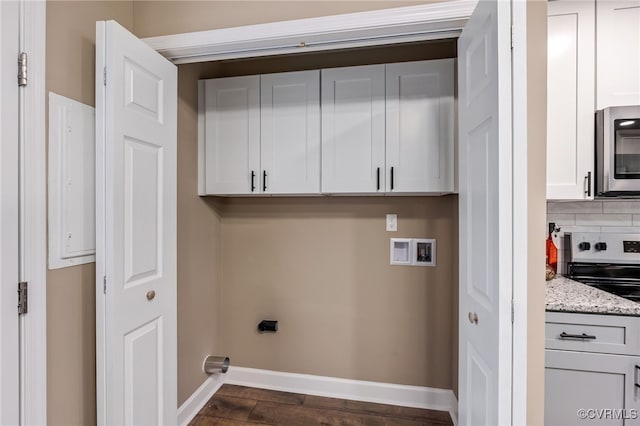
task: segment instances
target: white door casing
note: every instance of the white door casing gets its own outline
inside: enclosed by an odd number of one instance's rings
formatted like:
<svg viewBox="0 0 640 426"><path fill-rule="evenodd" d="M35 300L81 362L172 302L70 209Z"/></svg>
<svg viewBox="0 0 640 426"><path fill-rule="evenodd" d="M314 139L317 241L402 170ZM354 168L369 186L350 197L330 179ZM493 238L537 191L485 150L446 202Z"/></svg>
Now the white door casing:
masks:
<svg viewBox="0 0 640 426"><path fill-rule="evenodd" d="M96 43L96 184L97 275L96 290L98 424L137 425L171 425L177 422L176 264L176 218L177 68L114 21L97 22Z"/></svg>
<svg viewBox="0 0 640 426"><path fill-rule="evenodd" d="M384 193L385 186L385 65L368 65L362 66L328 69L321 71L322 127L322 193Z"/></svg>
<svg viewBox="0 0 640 426"><path fill-rule="evenodd" d="M511 145L511 51L510 47L511 13L510 2L488 0L479 2L458 41L459 63L459 169L460 241L459 372L459 421L461 425L496 425L511 424L511 369L512 338L511 309L512 287L512 168Z"/></svg>
<svg viewBox="0 0 640 426"><path fill-rule="evenodd" d="M320 70L303 71L260 75L261 102L260 111L261 135L260 142L261 191L276 194L320 194Z"/></svg>
<svg viewBox="0 0 640 426"><path fill-rule="evenodd" d="M19 278L19 238L18 234L19 212L18 175L19 154L18 107L19 98L16 74L16 61L19 51L19 2L0 2L0 100L0 177L0 252L0 425L19 425L20 390L19 379L19 322L16 291Z"/></svg>

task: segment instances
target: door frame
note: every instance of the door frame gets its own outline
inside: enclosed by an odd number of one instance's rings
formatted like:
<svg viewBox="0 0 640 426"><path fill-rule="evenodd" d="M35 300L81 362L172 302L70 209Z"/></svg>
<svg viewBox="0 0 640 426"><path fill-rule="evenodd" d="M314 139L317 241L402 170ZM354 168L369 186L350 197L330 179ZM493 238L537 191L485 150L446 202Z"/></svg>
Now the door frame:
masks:
<svg viewBox="0 0 640 426"><path fill-rule="evenodd" d="M20 212L21 228L23 234L22 261L22 274L21 279L29 283L29 293L28 298L29 312L20 317L21 353L20 383L20 424L47 424L47 384L46 269L46 160L45 127L45 63L46 41L46 3L42 0L20 0L20 50L28 53L28 85L20 89L20 112L23 117L20 121L20 142L23 158L21 162L24 166L21 176L24 209Z"/></svg>
<svg viewBox="0 0 640 426"><path fill-rule="evenodd" d="M280 22L145 38L143 40L174 63L179 64L275 55L303 53L404 42L456 38L460 33L478 1L455 0L423 5ZM528 268L529 246L528 212L529 204L528 191L516 191L515 188L528 188L527 129L527 61L527 1L511 0L512 14L512 136L513 144L512 169L520 171L513 176L512 213L512 259L508 269L512 279L512 370L528 372L528 314L527 305L529 280L536 274ZM512 375L512 424L527 424L527 397L528 379L526 374Z"/></svg>

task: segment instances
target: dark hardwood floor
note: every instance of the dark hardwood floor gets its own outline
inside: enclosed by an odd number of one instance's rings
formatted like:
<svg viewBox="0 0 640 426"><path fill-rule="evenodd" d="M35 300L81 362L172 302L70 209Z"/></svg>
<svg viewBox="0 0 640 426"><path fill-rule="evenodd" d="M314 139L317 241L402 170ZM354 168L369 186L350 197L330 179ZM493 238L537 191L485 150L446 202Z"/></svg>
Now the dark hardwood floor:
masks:
<svg viewBox="0 0 640 426"><path fill-rule="evenodd" d="M193 420L189 425L196 426L221 425L225 426L258 425L307 426L319 425L328 426L388 426L392 425L405 426L449 426L453 424L447 412L347 400L275 391L231 385L223 385Z"/></svg>

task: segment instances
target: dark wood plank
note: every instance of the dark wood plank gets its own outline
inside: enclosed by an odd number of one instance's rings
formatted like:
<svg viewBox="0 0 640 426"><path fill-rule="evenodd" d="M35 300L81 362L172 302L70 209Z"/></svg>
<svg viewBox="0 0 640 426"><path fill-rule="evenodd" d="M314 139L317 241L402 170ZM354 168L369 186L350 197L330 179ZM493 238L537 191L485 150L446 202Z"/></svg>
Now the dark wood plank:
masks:
<svg viewBox="0 0 640 426"><path fill-rule="evenodd" d="M256 400L247 399L215 394L209 401L199 414L209 417L216 417L234 420L246 421L257 403Z"/></svg>
<svg viewBox="0 0 640 426"><path fill-rule="evenodd" d="M380 416L356 413L351 413L344 411L321 409L307 407L303 406L287 405L259 401L249 416L250 421L267 423L275 425L298 426L390 426L416 426L420 425L427 426L441 426L444 424L439 422L417 421Z"/></svg>
<svg viewBox="0 0 640 426"><path fill-rule="evenodd" d="M278 403L296 405L301 405L304 401L305 395L301 394L268 390L257 388L225 384L217 391L216 395L232 396L242 398L251 399L259 401L273 402Z"/></svg>
<svg viewBox="0 0 640 426"><path fill-rule="evenodd" d="M337 410L363 414L383 416L416 421L431 422L437 422L452 425L451 417L448 412L441 411L415 408L373 403L360 401L348 400L307 395L304 402L304 406L312 408Z"/></svg>
<svg viewBox="0 0 640 426"><path fill-rule="evenodd" d="M245 422L241 421L228 419L198 415L189 423L189 426L271 426L265 424L249 422Z"/></svg>

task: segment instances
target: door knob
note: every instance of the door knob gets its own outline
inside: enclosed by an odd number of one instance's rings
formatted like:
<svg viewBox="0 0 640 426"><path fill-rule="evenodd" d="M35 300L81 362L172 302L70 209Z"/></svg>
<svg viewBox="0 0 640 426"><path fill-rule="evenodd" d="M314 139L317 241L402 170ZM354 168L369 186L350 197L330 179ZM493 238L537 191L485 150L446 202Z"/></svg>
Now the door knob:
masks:
<svg viewBox="0 0 640 426"><path fill-rule="evenodd" d="M153 290L151 290L146 293L146 298L150 301L154 299L155 297L155 291Z"/></svg>
<svg viewBox="0 0 640 426"><path fill-rule="evenodd" d="M478 322L478 317L477 313L473 312L469 312L468 314L468 318L471 323L473 324L477 324Z"/></svg>

